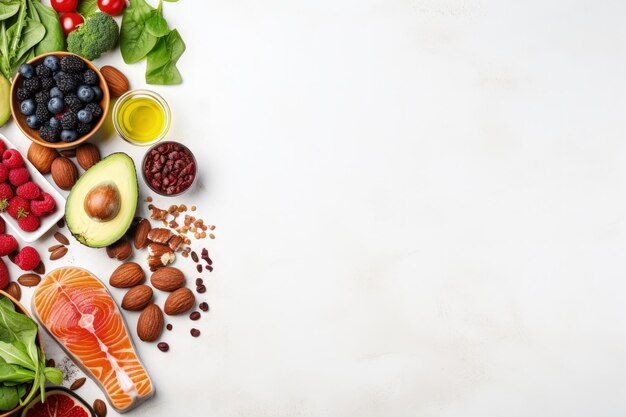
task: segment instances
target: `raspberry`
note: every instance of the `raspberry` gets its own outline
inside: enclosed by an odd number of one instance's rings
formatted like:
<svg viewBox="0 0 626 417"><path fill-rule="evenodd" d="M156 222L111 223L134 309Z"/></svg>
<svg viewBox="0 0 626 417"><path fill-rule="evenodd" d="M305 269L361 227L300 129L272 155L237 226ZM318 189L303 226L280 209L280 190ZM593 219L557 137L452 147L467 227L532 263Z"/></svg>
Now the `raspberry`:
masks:
<svg viewBox="0 0 626 417"><path fill-rule="evenodd" d="M18 226L24 231L28 232L32 232L36 230L40 227L40 218L33 214L26 213L24 216L18 219Z"/></svg>
<svg viewBox="0 0 626 417"><path fill-rule="evenodd" d="M4 141L0 140L0 154L4 153L4 152L7 148L6 143Z"/></svg>
<svg viewBox="0 0 626 417"><path fill-rule="evenodd" d="M22 167L24 163L22 156L16 149L10 149L5 151L4 151L2 156L3 160L2 162L7 168L12 169Z"/></svg>
<svg viewBox="0 0 626 417"><path fill-rule="evenodd" d="M5 223L4 219L0 218L0 233L4 234L6 230L6 221Z"/></svg>
<svg viewBox="0 0 626 417"><path fill-rule="evenodd" d="M9 170L4 164L0 164L0 182L3 182L7 180L9 175Z"/></svg>
<svg viewBox="0 0 626 417"><path fill-rule="evenodd" d="M7 211L10 216L16 219L23 217L27 215L30 209L28 200L26 200L18 196L16 196L9 200L8 205Z"/></svg>
<svg viewBox="0 0 626 417"><path fill-rule="evenodd" d="M35 182L29 181L17 187L16 194L21 197L26 199L31 200L35 199L39 197L41 193L39 186Z"/></svg>
<svg viewBox="0 0 626 417"><path fill-rule="evenodd" d="M23 247L15 257L14 263L24 271L28 271L32 270L38 266L41 261L40 257L38 253L34 248L29 246ZM35 218L35 216L29 216Z"/></svg>
<svg viewBox="0 0 626 417"><path fill-rule="evenodd" d="M12 235L6 234L0 234L0 256L7 256L18 248L18 243L16 239Z"/></svg>
<svg viewBox="0 0 626 417"><path fill-rule="evenodd" d="M8 183L4 182L0 184L0 200L6 200L7 202L14 196L13 191L11 187Z"/></svg>
<svg viewBox="0 0 626 417"><path fill-rule="evenodd" d="M9 282L9 273L6 265L1 259L0 261L0 289L4 289L8 286Z"/></svg>
<svg viewBox="0 0 626 417"><path fill-rule="evenodd" d="M9 172L9 180L12 185L16 187L20 186L24 184L29 181L30 177L28 171L24 166L19 168L11 169Z"/></svg>
<svg viewBox="0 0 626 417"><path fill-rule="evenodd" d="M37 216L42 216L53 211L56 207L55 201L51 195L45 192L41 192L41 194L39 198L30 202L30 207L31 213Z"/></svg>

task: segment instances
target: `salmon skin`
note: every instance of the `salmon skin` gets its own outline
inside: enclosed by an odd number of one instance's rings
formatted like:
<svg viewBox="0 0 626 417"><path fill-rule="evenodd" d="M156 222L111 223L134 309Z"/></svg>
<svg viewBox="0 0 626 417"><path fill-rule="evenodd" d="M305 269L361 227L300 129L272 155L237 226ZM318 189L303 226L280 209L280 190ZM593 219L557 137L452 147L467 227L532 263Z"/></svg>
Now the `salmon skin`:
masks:
<svg viewBox="0 0 626 417"><path fill-rule="evenodd" d="M122 413L130 410L153 395L154 389L152 382L137 354L118 307L105 286L94 276L83 268L67 267L51 271L36 289L32 298L32 310L34 315L50 334L91 379L97 383L106 395L108 401L115 410Z"/></svg>

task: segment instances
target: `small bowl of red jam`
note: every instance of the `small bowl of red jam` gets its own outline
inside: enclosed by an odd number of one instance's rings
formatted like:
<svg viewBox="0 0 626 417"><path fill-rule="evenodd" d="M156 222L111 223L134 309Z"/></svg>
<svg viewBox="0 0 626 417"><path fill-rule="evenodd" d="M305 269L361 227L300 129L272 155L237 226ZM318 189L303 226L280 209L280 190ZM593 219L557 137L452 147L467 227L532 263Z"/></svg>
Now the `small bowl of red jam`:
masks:
<svg viewBox="0 0 626 417"><path fill-rule="evenodd" d="M192 152L184 145L178 142L172 141L168 141L155 144L148 150L144 157L142 165L142 172L144 180L150 189L159 195L168 196L177 196L189 190L195 181L197 176L197 162Z"/></svg>

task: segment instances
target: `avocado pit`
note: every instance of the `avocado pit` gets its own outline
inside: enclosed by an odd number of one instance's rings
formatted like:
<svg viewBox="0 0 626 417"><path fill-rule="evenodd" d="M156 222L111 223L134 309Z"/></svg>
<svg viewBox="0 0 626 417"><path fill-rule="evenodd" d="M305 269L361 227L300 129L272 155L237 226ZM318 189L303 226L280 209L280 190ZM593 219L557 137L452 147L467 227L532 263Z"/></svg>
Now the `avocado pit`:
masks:
<svg viewBox="0 0 626 417"><path fill-rule="evenodd" d="M113 183L105 182L107 183L101 183L92 188L87 194L84 200L84 209L87 215L92 219L99 222L106 222L111 220L116 217L120 210L121 204L121 197L117 186Z"/></svg>

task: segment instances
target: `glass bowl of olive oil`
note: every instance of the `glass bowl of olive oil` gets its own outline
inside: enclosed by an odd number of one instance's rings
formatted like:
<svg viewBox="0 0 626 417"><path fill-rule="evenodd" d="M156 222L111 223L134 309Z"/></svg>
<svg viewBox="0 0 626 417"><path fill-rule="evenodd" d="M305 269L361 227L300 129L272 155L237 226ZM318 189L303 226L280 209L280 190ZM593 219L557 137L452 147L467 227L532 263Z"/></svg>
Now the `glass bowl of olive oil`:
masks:
<svg viewBox="0 0 626 417"><path fill-rule="evenodd" d="M149 90L130 90L119 98L115 104L113 110L113 121L114 127L117 132L123 139L132 144L142 146L146 146L162 140L169 131L171 120L171 113L168 103L158 94Z"/></svg>

